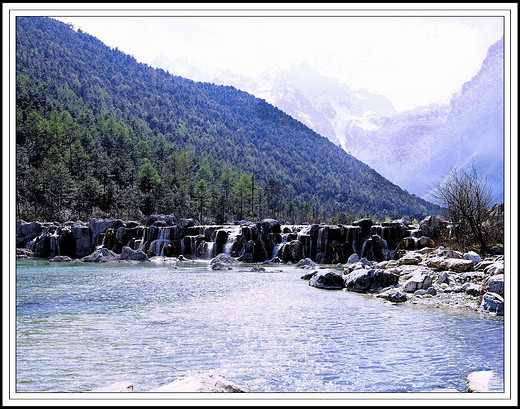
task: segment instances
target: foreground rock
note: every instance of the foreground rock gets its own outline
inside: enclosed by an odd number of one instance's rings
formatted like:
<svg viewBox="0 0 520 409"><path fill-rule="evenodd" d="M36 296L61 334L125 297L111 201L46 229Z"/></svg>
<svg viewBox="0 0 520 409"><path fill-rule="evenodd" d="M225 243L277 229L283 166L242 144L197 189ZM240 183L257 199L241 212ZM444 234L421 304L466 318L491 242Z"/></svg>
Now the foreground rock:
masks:
<svg viewBox="0 0 520 409"><path fill-rule="evenodd" d="M316 267L316 263L315 263L309 258L305 258L296 263L295 267L299 268L308 269L312 269Z"/></svg>
<svg viewBox="0 0 520 409"><path fill-rule="evenodd" d="M467 378L467 382L468 392L489 392L489 383L493 376L493 371L479 371L477 372L473 372L469 374Z"/></svg>
<svg viewBox="0 0 520 409"><path fill-rule="evenodd" d="M198 392L221 393L241 393L247 391L229 381L222 375L218 374L209 373L207 374L200 374L176 380L168 384L152 390L151 392Z"/></svg>

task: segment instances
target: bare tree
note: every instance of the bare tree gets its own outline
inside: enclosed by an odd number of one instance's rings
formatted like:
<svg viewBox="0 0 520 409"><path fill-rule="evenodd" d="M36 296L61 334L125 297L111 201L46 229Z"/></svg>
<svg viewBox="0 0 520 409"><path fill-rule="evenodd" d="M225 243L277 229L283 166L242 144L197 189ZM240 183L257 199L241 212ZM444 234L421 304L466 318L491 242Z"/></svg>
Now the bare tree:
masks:
<svg viewBox="0 0 520 409"><path fill-rule="evenodd" d="M466 248L466 243L477 244L479 245L483 253L489 253L488 247L489 235L485 227L485 222L488 218L492 195L491 189L486 185L484 180L479 176L475 166L468 170L460 169L453 170L435 189L433 195L438 200L446 207L449 220L454 224L454 232L459 242Z"/></svg>

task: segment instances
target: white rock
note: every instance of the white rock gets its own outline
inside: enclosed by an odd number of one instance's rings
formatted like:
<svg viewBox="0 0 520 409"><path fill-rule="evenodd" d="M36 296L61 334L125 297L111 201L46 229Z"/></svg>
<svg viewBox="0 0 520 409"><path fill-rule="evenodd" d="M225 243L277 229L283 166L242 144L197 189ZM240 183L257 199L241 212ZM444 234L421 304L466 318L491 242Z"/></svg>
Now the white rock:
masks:
<svg viewBox="0 0 520 409"><path fill-rule="evenodd" d="M223 375L210 373L206 373L204 374L199 374L176 380L166 385L164 385L153 390L150 392L228 392L246 392L246 391L227 380Z"/></svg>
<svg viewBox="0 0 520 409"><path fill-rule="evenodd" d="M467 380L468 392L487 392L488 388L489 382L493 376L493 371L479 371L477 372L473 372L468 375Z"/></svg>
<svg viewBox="0 0 520 409"><path fill-rule="evenodd" d="M407 280L403 285L403 289L405 292L412 293L416 291L416 290L425 289L429 288L432 284L432 277L423 271L417 271L413 273L412 277Z"/></svg>

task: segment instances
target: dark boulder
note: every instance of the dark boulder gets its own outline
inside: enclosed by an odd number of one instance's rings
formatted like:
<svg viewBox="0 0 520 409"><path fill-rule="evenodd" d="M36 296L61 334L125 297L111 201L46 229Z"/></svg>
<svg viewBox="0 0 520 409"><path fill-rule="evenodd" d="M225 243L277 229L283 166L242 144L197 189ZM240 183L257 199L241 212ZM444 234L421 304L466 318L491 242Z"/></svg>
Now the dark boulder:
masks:
<svg viewBox="0 0 520 409"><path fill-rule="evenodd" d="M376 295L376 297L385 299L391 302L398 303L407 301L407 296L400 290L396 288L388 288L390 289L385 289L385 290Z"/></svg>
<svg viewBox="0 0 520 409"><path fill-rule="evenodd" d="M167 215L161 214L157 214L155 215L151 215L147 220L146 225L149 226L157 222L161 222L164 223L164 226L172 226L176 224L176 219L174 215L173 214Z"/></svg>
<svg viewBox="0 0 520 409"><path fill-rule="evenodd" d="M281 249L279 256L284 262L299 262L303 257L303 248L302 243L298 240L292 240L294 241L287 242Z"/></svg>
<svg viewBox="0 0 520 409"><path fill-rule="evenodd" d="M42 230L42 224L38 222L32 222L28 223L23 220L17 220L16 227L16 247L20 248L21 247L25 247L27 244L29 242L41 234Z"/></svg>
<svg viewBox="0 0 520 409"><path fill-rule="evenodd" d="M397 284L399 280L399 275L380 269L373 269L369 270L365 269L359 269L351 272L345 278L345 286L349 291L363 292L367 292L371 290L375 290Z"/></svg>
<svg viewBox="0 0 520 409"><path fill-rule="evenodd" d="M344 280L341 274L333 270L328 270L326 271L319 271L311 277L309 281L309 285L314 287L323 289L340 290L344 288L345 286Z"/></svg>

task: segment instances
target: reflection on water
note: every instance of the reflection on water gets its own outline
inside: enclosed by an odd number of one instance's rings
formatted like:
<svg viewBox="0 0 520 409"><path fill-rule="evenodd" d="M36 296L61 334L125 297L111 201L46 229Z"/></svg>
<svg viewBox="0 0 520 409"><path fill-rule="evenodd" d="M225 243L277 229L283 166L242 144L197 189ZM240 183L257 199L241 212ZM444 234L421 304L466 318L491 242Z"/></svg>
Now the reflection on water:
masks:
<svg viewBox="0 0 520 409"><path fill-rule="evenodd" d="M411 304L394 305L375 298L354 293L315 289L299 278L306 271L288 267L267 267L267 272L249 272L247 268L214 272L204 263L179 263L179 268L158 264L60 264L39 260L18 260L17 268L17 392L82 392L123 380L132 380L136 391L147 391L184 376L211 370L222 374L235 383L252 392L428 392L438 388L454 388L465 392L467 375L472 371L491 370L495 371L494 388L503 388L503 318L484 314L435 310Z"/></svg>

